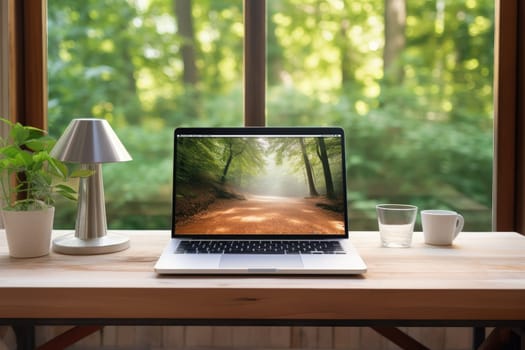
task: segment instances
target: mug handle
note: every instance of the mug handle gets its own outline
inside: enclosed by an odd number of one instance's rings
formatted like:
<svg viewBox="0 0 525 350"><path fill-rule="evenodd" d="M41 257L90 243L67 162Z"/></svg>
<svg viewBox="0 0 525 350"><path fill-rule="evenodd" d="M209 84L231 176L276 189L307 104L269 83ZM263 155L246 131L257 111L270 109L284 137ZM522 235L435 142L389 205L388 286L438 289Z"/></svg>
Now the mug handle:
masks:
<svg viewBox="0 0 525 350"><path fill-rule="evenodd" d="M461 214L457 214L457 218L456 227L454 238L460 233L463 228L464 224L464 218Z"/></svg>

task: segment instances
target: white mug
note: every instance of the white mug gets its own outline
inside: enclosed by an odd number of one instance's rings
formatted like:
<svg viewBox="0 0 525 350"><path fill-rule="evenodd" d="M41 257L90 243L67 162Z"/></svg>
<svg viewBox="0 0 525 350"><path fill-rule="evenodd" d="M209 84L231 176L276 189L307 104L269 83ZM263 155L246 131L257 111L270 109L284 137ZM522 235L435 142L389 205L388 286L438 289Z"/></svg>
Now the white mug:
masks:
<svg viewBox="0 0 525 350"><path fill-rule="evenodd" d="M464 225L464 217L454 211L446 210L423 210L421 213L422 225L425 243L435 245L451 245L453 241L461 231Z"/></svg>

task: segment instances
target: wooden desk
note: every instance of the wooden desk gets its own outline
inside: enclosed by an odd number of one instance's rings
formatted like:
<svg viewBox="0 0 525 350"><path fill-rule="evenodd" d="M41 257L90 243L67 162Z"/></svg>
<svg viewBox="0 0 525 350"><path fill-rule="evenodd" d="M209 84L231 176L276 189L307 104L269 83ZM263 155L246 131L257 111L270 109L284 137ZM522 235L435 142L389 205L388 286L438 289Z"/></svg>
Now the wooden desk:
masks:
<svg viewBox="0 0 525 350"><path fill-rule="evenodd" d="M182 277L178 276L158 277L152 267L170 237L169 231L120 231L131 238L131 248L125 251L106 255L74 256L55 254L33 259L15 259L8 256L4 233L0 231L0 323L25 325L46 324L231 324L380 325L525 326L525 237L514 232L461 233L452 247L437 247L424 245L421 233L415 233L412 249L380 248L378 232L351 232L352 240L368 266L368 272L362 276L342 277L278 277L274 276L248 277ZM65 234L58 230L55 235Z"/></svg>

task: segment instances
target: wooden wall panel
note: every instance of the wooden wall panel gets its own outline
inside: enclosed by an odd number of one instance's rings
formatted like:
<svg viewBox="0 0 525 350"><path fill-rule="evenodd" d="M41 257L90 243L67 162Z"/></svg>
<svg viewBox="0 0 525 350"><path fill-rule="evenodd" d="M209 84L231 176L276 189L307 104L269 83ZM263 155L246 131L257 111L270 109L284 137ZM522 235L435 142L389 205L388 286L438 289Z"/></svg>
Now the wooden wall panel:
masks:
<svg viewBox="0 0 525 350"><path fill-rule="evenodd" d="M70 348L83 350L96 349L104 350L133 349L153 349L157 350L178 349L188 350L199 349L219 350L230 349L275 350L298 349L333 349L358 350L362 349L391 350L399 348L381 336L370 328L364 327L242 327L180 326L107 326L102 331L85 338ZM431 349L462 350L471 350L472 334L472 329L467 327L461 328L419 327L399 327L405 332ZM37 328L37 344L48 340L68 328L63 326L42 326Z"/></svg>
<svg viewBox="0 0 525 350"><path fill-rule="evenodd" d="M185 327L181 326L162 326L163 334L163 344L165 348L170 349L179 349L184 348L185 344Z"/></svg>

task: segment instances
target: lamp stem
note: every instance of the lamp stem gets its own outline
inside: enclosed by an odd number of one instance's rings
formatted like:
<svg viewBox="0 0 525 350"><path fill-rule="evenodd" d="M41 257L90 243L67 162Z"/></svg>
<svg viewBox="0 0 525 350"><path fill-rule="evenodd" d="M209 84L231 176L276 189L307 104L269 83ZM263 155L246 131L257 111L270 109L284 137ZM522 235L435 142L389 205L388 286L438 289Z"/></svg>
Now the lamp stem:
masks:
<svg viewBox="0 0 525 350"><path fill-rule="evenodd" d="M82 164L82 168L94 171L92 176L80 178L79 189L78 206L75 232L75 236L84 240L102 237L106 235L107 231L107 227L104 192L103 181L102 168L100 163L94 163L90 164Z"/></svg>
<svg viewBox="0 0 525 350"><path fill-rule="evenodd" d="M112 253L125 249L129 247L129 238L118 234L107 234L107 227L104 192L102 176L102 168L100 163L90 163L88 164L82 164L82 168L91 170L93 173L90 177L80 179L79 187L79 191L78 207L75 233L67 234L53 240L53 250L59 253L79 255Z"/></svg>

